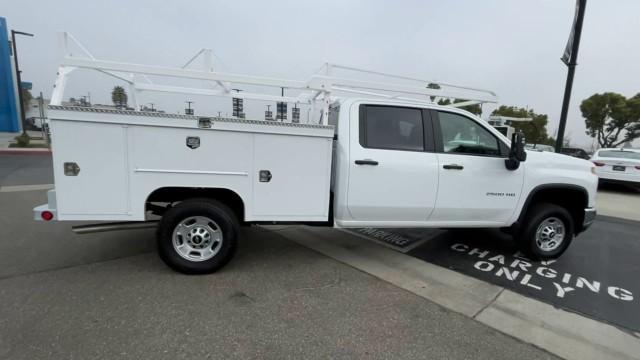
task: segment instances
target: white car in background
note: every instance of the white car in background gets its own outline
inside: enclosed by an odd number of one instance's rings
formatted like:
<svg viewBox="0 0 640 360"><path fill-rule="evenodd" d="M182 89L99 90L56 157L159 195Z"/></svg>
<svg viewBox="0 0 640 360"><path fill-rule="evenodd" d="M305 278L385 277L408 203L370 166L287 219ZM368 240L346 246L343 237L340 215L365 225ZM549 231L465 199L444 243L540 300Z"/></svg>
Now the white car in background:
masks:
<svg viewBox="0 0 640 360"><path fill-rule="evenodd" d="M640 149L609 148L604 148L595 152L590 160L596 165L595 172L598 176L601 182L612 182L625 183L635 185L640 185Z"/></svg>
<svg viewBox="0 0 640 360"><path fill-rule="evenodd" d="M541 144L526 144L525 147L528 150L543 152L555 152L555 148L553 146Z"/></svg>

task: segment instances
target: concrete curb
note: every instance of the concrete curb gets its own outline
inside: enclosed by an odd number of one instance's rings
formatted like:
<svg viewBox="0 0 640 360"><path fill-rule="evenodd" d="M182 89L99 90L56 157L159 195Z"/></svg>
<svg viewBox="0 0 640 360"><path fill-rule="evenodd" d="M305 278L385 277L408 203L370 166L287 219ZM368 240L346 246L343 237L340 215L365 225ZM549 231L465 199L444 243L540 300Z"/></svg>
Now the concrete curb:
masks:
<svg viewBox="0 0 640 360"><path fill-rule="evenodd" d="M278 231L278 233L297 243L361 270L434 302L470 317L474 316L498 296L502 288L449 270L400 253L349 234L331 229L314 228L310 227L294 227Z"/></svg>
<svg viewBox="0 0 640 360"><path fill-rule="evenodd" d="M471 317L490 327L567 359L640 359L640 339L617 328L574 313L555 308L547 304L515 293L498 286L431 264L335 229L304 227L271 227L264 228L277 232L288 239L381 279L449 309Z"/></svg>
<svg viewBox="0 0 640 360"><path fill-rule="evenodd" d="M640 221L640 194L632 193L619 193L608 191L598 190L596 198L596 208L598 212L598 215L602 215L620 218L629 220Z"/></svg>
<svg viewBox="0 0 640 360"><path fill-rule="evenodd" d="M551 352L566 359L638 359L640 355L640 339L622 331L615 327L580 315L555 308L551 305L505 290L500 295L496 300L476 317L477 320L491 327Z"/></svg>

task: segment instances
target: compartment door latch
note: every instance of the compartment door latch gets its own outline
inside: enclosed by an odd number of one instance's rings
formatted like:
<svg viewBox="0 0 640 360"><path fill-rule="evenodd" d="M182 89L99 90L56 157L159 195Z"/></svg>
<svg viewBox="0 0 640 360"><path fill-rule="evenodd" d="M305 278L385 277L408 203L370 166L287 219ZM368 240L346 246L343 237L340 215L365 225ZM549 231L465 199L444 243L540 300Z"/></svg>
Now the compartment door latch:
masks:
<svg viewBox="0 0 640 360"><path fill-rule="evenodd" d="M80 168L78 164L74 162L64 162L63 167L64 165L64 175L69 176L76 176L80 173Z"/></svg>
<svg viewBox="0 0 640 360"><path fill-rule="evenodd" d="M262 182L270 182L271 178L272 180L272 175L270 171L268 170L260 170L259 173L259 181Z"/></svg>

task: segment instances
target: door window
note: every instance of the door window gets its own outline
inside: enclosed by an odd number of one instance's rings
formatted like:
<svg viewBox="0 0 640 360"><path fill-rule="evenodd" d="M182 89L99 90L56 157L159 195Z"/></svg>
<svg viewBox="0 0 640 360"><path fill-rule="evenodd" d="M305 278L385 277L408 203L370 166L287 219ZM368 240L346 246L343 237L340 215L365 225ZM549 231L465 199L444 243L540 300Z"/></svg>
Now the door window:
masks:
<svg viewBox="0 0 640 360"><path fill-rule="evenodd" d="M449 153L491 156L500 156L500 149L498 139L486 129L476 122L462 115L446 112L439 112L439 121L442 138L442 152Z"/></svg>
<svg viewBox="0 0 640 360"><path fill-rule="evenodd" d="M422 117L422 111L419 109L411 108L380 106L366 106L364 112L361 116L360 129L360 144L366 148L414 151L424 151L424 135Z"/></svg>

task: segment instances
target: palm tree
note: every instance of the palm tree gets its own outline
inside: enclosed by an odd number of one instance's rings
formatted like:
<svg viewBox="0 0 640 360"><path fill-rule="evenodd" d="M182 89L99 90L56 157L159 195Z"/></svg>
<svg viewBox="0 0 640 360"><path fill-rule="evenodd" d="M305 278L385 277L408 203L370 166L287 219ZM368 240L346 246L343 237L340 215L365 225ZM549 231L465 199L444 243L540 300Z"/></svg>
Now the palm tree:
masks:
<svg viewBox="0 0 640 360"><path fill-rule="evenodd" d="M128 103L128 97L125 90L122 86L115 86L112 91L112 101L117 108L126 108Z"/></svg>

